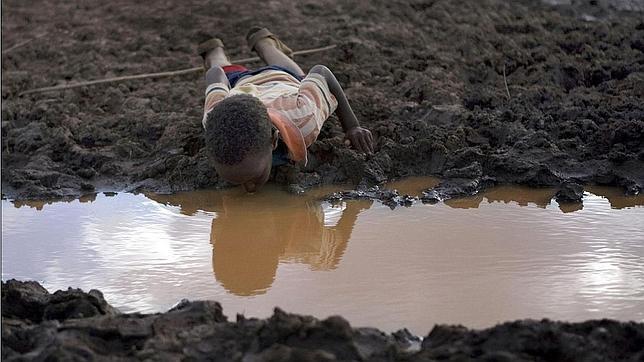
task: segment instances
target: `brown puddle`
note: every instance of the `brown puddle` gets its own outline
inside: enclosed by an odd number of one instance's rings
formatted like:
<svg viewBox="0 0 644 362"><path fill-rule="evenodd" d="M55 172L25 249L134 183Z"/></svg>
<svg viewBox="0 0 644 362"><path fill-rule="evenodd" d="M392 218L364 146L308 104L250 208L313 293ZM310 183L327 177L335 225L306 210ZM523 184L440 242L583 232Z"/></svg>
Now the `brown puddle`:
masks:
<svg viewBox="0 0 644 362"><path fill-rule="evenodd" d="M322 317L341 313L355 325L369 325L392 331L405 326L423 336L434 323L459 323L472 327L487 327L499 321L524 318L546 318L578 321L597 317L644 321L644 221L644 196L626 197L613 188L588 187L583 206L560 205L551 200L555 190L499 187L475 196L432 205L420 205L392 210L374 201L353 201L334 206L318 200L335 189L319 189L302 196L290 195L274 187L250 196L238 189L159 195L120 194L114 197L101 196L65 203L3 203L3 278L37 279L51 291L69 286L102 290L109 302L125 311L162 311L183 298L219 300L228 316L238 313L261 317L270 315L273 307ZM436 179L416 178L388 184L405 194L415 194L436 184Z"/></svg>
<svg viewBox="0 0 644 362"><path fill-rule="evenodd" d="M216 213L217 217L213 220L210 232L210 241L213 249L212 256L213 274L225 289L235 295L248 296L265 293L271 286L280 262L295 262L309 265L312 270L332 270L336 268L345 250L359 213L371 205L369 201L350 203L342 210L338 210L338 220L332 226L328 221L322 205L317 199L333 192L336 188L322 188L314 190L305 196L295 196L272 190L249 195L236 188L223 192L201 191L169 195L146 195L151 199L167 205L178 206L182 214L193 215L199 211Z"/></svg>

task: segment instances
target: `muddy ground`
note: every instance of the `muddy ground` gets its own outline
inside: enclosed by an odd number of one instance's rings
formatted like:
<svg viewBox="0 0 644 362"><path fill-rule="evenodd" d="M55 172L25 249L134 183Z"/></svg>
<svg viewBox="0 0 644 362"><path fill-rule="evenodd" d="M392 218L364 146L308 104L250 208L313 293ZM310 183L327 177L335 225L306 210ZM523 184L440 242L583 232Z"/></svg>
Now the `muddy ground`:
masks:
<svg viewBox="0 0 644 362"><path fill-rule="evenodd" d="M258 361L435 361L439 360L456 361L480 360L487 361L639 361L644 358L644 323L602 320L573 323L528 320L504 323L486 330L469 330L461 326L436 325L423 340L403 329L390 335L372 328L352 328L345 319L335 316L320 321L312 317L292 314L276 309L272 317L262 320L245 318L239 314L235 321L228 321L219 303L206 301L183 301L165 314L122 314L106 303L101 293L95 290L85 293L77 289L49 293L36 282L20 282L12 280L2 283L2 361L27 360L168 360Z"/></svg>
<svg viewBox="0 0 644 362"><path fill-rule="evenodd" d="M377 141L375 156L365 157L344 146L337 118L327 122L318 141L311 148L309 167L279 167L272 177L296 192L311 185L350 182L360 190L338 196L348 198L371 197L406 205L409 200L392 192L366 188L389 180L412 175L439 175L445 182L422 196L428 202L475 192L492 184L511 183L539 186L566 185L560 195L578 196L578 184L618 185L631 194L643 192L644 179L644 0L551 0L556 6L529 0L479 0L473 1L409 0L338 1L334 0L213 2L205 1L79 1L57 2L8 0L2 2L2 195L18 199L73 197L98 191L145 190L164 192L228 186L218 178L206 155L200 122L203 102L203 82L199 74L159 80L143 80L20 97L18 93L33 88L108 77L187 68L200 65L195 46L208 32L223 37L232 59L250 55L244 41L245 31L254 24L267 25L295 50L337 43L332 51L296 59L306 68L324 63L337 74L361 123L372 130ZM478 332L455 326L437 326L422 340L405 332L388 335L373 329L354 329L340 317L319 320L278 311L268 320L238 318L229 323L217 302L187 302L162 315L119 314L96 292L67 291L50 294L35 283L2 282L2 360L111 358L173 360L185 355L197 360L469 360L507 361L524 360L644 360L644 325L603 320L572 324L547 321L516 321Z"/></svg>
<svg viewBox="0 0 644 362"><path fill-rule="evenodd" d="M560 185L563 181L617 185L632 194L642 192L644 180L644 1L549 1L564 5L552 6L529 0L513 1L491 0L472 1L406 0L341 1L333 0L215 2L201 1L112 1L28 2L2 1L2 195L19 199L76 196L97 191L148 190L163 192L227 186L216 174L205 153L200 121L203 101L203 82L200 74L157 80L144 80L18 97L26 89L108 77L186 68L200 65L195 45L208 32L224 38L232 59L250 55L243 38L251 24L267 25L295 50L337 43L335 50L298 58L305 69L319 63L329 66L338 76L361 123L373 131L377 142L375 155L366 158L343 145L341 128L336 118L326 124L318 141L310 149L312 163L306 168L285 166L275 170L274 182L295 185L295 190L322 183L349 183L366 186L409 175L434 175L458 181L456 189L448 184L444 195L467 193L492 184Z"/></svg>

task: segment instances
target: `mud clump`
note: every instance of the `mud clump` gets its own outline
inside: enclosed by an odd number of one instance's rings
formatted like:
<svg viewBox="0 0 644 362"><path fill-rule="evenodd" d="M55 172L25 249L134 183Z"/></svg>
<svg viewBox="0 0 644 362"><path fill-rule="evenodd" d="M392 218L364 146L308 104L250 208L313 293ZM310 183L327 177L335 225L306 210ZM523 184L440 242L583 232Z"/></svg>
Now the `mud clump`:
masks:
<svg viewBox="0 0 644 362"><path fill-rule="evenodd" d="M82 318L100 315L113 315L117 313L105 300L101 292L96 290L91 290L87 294L78 289L69 289L65 291L58 291L53 294L48 293L38 282L20 282L13 279L2 283L2 301L3 307L2 316L9 316L23 320L28 320L32 322L40 322L48 320L55 320L62 321L72 318Z"/></svg>
<svg viewBox="0 0 644 362"><path fill-rule="evenodd" d="M405 176L424 175L536 186L558 186L564 181L621 186L627 193L640 193L644 184L644 113L641 86L644 81L644 25L639 0L626 7L622 1L559 2L557 7L529 0L514 1L492 0L467 2L376 0L367 2L338 1L329 6L305 1L294 4L254 1L237 4L232 18L216 7L190 0L168 12L166 3L87 5L80 1L56 4L9 1L1 3L8 17L2 23L3 45L10 47L29 39L34 40L2 54L2 189L5 196L21 199L77 196L90 192L147 190L165 192L227 186L215 172L207 156L200 122L203 102L203 80L197 75L155 80L143 80L19 97L21 90L62 83L184 68L201 64L194 45L215 23L232 59L247 57L243 33L260 18L295 50L337 43L335 50L296 59L306 69L321 62L336 72L361 123L372 131L376 140L375 156L362 156L343 144L341 127L335 118L326 123L317 142L311 147L308 167L281 167L274 171L273 182L301 186L349 182L371 186Z"/></svg>
<svg viewBox="0 0 644 362"><path fill-rule="evenodd" d="M566 182L560 188L557 192L555 196L556 201L560 203L566 203L581 202L583 198L583 192L584 194L583 186L576 183Z"/></svg>
<svg viewBox="0 0 644 362"><path fill-rule="evenodd" d="M483 189L493 185L495 180L487 177L485 178L454 178L443 181L437 186L427 190L423 191L420 200L424 203L432 204L448 200L456 197L471 196L476 194Z"/></svg>
<svg viewBox="0 0 644 362"><path fill-rule="evenodd" d="M373 328L354 328L342 317L335 316L322 320L311 317L287 313L277 308L270 318L261 320L238 315L234 322L228 321L219 304L211 301L183 301L165 313L153 314L122 314L105 303L99 291L85 293L77 289L50 294L37 283L11 280L2 284L2 360L93 360L97 359L136 360L161 360L292 361L397 361L458 360L519 361L550 360L584 361L595 360L638 360L644 357L644 324L604 320L570 323L526 320L506 323L484 330L470 330L461 326L436 325L423 340L404 330L388 334ZM57 313L55 317L43 311L51 309L58 310L62 299L73 310L83 309L90 300L95 314Z"/></svg>
<svg viewBox="0 0 644 362"><path fill-rule="evenodd" d="M398 206L412 206L417 199L418 198L408 195L400 195L397 190L384 189L377 186L374 186L369 188L355 190L336 192L326 197L325 200L333 204L337 204L347 200L377 200L381 202L392 209L394 209Z"/></svg>

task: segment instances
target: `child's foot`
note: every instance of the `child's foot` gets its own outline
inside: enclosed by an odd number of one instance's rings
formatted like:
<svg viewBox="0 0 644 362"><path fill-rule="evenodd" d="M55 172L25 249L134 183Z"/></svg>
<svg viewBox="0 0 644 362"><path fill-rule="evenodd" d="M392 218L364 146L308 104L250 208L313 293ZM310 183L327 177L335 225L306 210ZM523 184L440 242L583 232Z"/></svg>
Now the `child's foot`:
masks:
<svg viewBox="0 0 644 362"><path fill-rule="evenodd" d="M212 38L203 42L198 45L198 54L203 58L204 62L204 67L207 69L216 64L221 66L230 64L224 52L224 45L222 40L218 38Z"/></svg>
<svg viewBox="0 0 644 362"><path fill-rule="evenodd" d="M256 27L252 27L248 32L246 36L247 41L248 45L252 50L256 50L256 46L261 42L268 41L272 42L276 48L283 52L286 56L292 57L293 51L284 43L266 28Z"/></svg>

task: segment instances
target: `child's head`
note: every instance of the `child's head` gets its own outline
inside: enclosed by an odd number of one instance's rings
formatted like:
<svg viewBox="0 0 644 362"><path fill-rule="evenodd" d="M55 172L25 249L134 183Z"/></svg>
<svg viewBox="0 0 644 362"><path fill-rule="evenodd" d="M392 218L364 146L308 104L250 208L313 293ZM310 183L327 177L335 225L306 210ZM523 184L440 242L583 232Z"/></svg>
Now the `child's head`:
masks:
<svg viewBox="0 0 644 362"><path fill-rule="evenodd" d="M220 101L208 115L206 123L206 147L214 161L216 170L221 177L230 182L241 185L249 192L253 192L267 181L271 170L273 145L276 140L272 131L271 122L266 108L261 101L251 95L236 95Z"/></svg>

